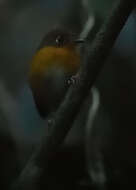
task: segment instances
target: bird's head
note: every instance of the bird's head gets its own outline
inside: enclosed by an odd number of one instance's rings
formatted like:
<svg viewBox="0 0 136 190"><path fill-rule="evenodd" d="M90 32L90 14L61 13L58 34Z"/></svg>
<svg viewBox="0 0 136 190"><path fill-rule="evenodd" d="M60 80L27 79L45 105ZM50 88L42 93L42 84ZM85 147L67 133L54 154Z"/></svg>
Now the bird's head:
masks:
<svg viewBox="0 0 136 190"><path fill-rule="evenodd" d="M48 46L59 48L64 48L62 47L69 48L75 47L79 44L84 42L84 39L80 39L76 37L78 36L72 32L68 31L69 30L59 29L55 29L47 33L39 47L39 49L44 48L42 47L46 46L50 47Z"/></svg>

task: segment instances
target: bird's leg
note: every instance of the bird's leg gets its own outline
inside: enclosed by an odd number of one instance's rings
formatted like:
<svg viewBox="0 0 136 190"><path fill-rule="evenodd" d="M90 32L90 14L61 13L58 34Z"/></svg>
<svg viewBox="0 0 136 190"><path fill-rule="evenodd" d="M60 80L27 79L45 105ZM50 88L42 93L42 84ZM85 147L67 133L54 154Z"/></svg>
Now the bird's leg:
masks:
<svg viewBox="0 0 136 190"><path fill-rule="evenodd" d="M72 75L67 81L68 85L75 85L79 83L79 73L75 74L77 75Z"/></svg>

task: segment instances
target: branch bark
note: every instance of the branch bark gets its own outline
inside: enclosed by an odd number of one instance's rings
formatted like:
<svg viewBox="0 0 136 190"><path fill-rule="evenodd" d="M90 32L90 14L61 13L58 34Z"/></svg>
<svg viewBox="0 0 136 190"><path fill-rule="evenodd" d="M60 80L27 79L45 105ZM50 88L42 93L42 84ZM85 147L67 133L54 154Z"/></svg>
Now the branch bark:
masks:
<svg viewBox="0 0 136 190"><path fill-rule="evenodd" d="M88 94L90 89L94 83L97 77L103 66L105 61L109 54L115 42L115 41L124 25L132 10L135 4L135 0L119 0L115 7L114 7L110 17L107 20L98 33L92 45L86 46L83 53L83 63L77 77L74 82L70 87L64 101L60 106L51 123L51 129L50 133L43 138L42 141L28 162L26 166L17 180L13 186L13 189L25 190L32 189L38 190L40 178L42 174L46 169L51 156L53 155L57 148L63 141L71 127L74 120L79 110L82 103Z"/></svg>

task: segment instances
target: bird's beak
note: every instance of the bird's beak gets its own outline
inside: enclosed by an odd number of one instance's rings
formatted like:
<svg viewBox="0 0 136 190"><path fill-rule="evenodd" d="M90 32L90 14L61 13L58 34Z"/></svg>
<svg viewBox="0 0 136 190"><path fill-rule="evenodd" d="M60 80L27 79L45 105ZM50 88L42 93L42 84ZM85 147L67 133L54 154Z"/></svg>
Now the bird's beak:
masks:
<svg viewBox="0 0 136 190"><path fill-rule="evenodd" d="M83 39L76 39L75 42L76 44L80 44L85 42L85 40Z"/></svg>

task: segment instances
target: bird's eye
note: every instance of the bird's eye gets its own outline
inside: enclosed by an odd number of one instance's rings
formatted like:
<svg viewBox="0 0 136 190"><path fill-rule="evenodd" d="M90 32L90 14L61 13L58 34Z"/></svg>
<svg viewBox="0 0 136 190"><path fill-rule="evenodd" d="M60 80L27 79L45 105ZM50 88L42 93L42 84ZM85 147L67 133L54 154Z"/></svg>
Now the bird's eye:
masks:
<svg viewBox="0 0 136 190"><path fill-rule="evenodd" d="M60 35L58 36L57 37L55 41L57 45L61 45L63 42L63 40L61 36Z"/></svg>

